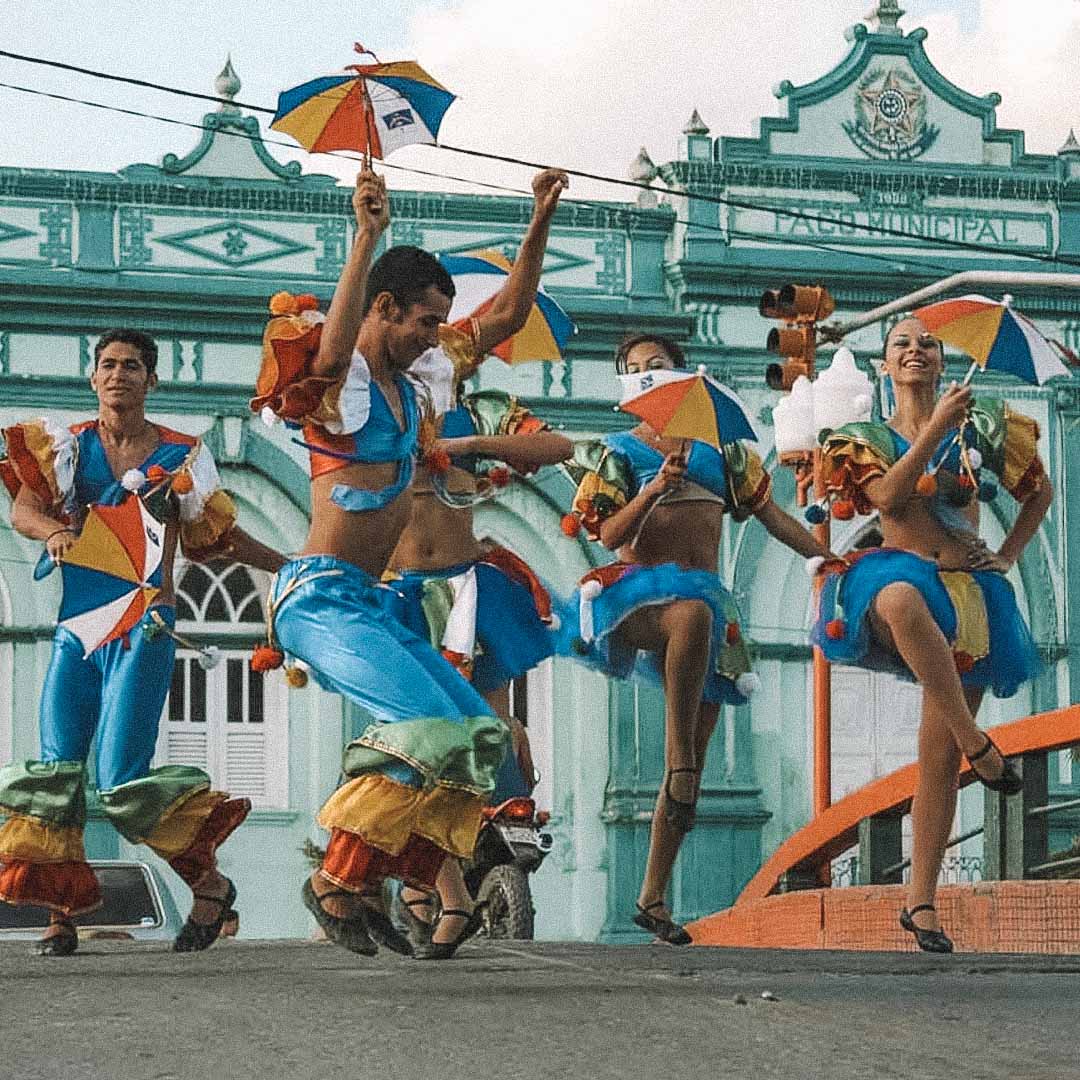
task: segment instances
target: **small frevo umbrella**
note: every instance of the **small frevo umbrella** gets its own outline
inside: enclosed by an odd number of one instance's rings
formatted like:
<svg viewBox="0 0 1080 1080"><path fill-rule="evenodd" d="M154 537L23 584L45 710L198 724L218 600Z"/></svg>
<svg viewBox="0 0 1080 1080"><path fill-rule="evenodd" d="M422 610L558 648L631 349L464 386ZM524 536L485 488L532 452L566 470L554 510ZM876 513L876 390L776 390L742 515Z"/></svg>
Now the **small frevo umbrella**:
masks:
<svg viewBox="0 0 1080 1080"><path fill-rule="evenodd" d="M977 293L935 303L914 311L913 316L921 321L929 332L972 357L973 363L964 381L969 382L977 368L1008 373L1030 384L1040 385L1057 376L1070 377L1070 373L1050 342L1045 338L1029 319L1012 307L1012 297L1007 295L998 302Z"/></svg>
<svg viewBox="0 0 1080 1080"><path fill-rule="evenodd" d="M289 134L311 153L351 149L362 153L368 166L372 157L381 159L403 146L423 143L434 144L445 112L456 97L412 60L398 62L349 65L347 69L354 74L324 76L281 92L271 128ZM375 56L359 44L355 46L357 53Z"/></svg>
<svg viewBox="0 0 1080 1080"><path fill-rule="evenodd" d="M489 309L512 269L512 264L500 252L492 250L478 250L463 253L440 255L440 262L451 275L455 286L455 297L449 317L451 323L467 317L479 317ZM491 351L509 364L533 361L560 361L566 343L576 331L576 326L565 311L543 290L539 290L524 327Z"/></svg>
<svg viewBox="0 0 1080 1080"><path fill-rule="evenodd" d="M64 555L61 567L63 594L58 621L79 639L87 656L101 646L130 632L140 621L160 591L162 550L164 526L149 514L138 495L131 495L118 505L94 505L90 509L79 537Z"/></svg>
<svg viewBox="0 0 1080 1080"><path fill-rule="evenodd" d="M694 373L682 370L657 370L619 375L623 393L617 409L635 415L645 421L661 436L699 440L720 449L723 444L745 439L756 441L757 436L750 422L745 405L738 395L708 375L705 366L701 364Z"/></svg>

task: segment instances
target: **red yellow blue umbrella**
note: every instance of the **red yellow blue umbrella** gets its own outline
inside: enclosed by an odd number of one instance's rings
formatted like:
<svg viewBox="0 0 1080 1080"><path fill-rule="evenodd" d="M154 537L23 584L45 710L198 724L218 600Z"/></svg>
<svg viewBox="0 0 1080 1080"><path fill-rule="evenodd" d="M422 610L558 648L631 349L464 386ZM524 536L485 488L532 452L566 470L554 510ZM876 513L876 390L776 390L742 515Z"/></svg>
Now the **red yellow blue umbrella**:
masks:
<svg viewBox="0 0 1080 1080"><path fill-rule="evenodd" d="M453 278L455 289L455 298L449 317L450 323L469 317L478 317L488 310L504 284L512 268L510 261L497 250L478 250L440 256L440 261ZM576 331L576 326L564 310L541 289L522 329L491 351L509 364L533 361L560 361L565 344Z"/></svg>
<svg viewBox="0 0 1080 1080"><path fill-rule="evenodd" d="M289 134L311 153L350 149L362 153L369 164L372 157L381 159L402 146L421 143L434 144L445 112L456 97L413 61L349 65L354 74L323 76L280 93L272 128ZM356 52L374 56L359 44Z"/></svg>
<svg viewBox="0 0 1080 1080"><path fill-rule="evenodd" d="M87 656L97 648L131 631L140 621L160 591L164 526L149 513L137 495L130 495L117 505L95 505L90 508L78 539L65 553L61 567L63 594L58 621L80 640Z"/></svg>

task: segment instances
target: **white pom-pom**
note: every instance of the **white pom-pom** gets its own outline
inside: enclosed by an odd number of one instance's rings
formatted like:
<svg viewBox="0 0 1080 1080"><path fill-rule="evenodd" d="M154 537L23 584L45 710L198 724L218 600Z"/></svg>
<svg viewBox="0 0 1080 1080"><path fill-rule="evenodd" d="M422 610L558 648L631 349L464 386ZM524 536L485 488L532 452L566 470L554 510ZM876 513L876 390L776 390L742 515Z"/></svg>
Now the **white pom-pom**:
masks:
<svg viewBox="0 0 1080 1080"><path fill-rule="evenodd" d="M559 631L562 625L561 620L558 614L552 611L549 621L550 630Z"/></svg>
<svg viewBox="0 0 1080 1080"><path fill-rule="evenodd" d="M977 470L983 465L983 458L978 449L972 448L967 451L968 462L973 470Z"/></svg>
<svg viewBox="0 0 1080 1080"><path fill-rule="evenodd" d="M697 376L706 376L708 370L706 364L698 364L697 367Z"/></svg>
<svg viewBox="0 0 1080 1080"><path fill-rule="evenodd" d="M323 312L316 310L311 309L300 312L299 319L309 325L317 325L325 322L326 316Z"/></svg>
<svg viewBox="0 0 1080 1080"><path fill-rule="evenodd" d="M266 426L270 427L277 423L278 419L277 415L269 405L265 405L260 412L260 417L262 421Z"/></svg>
<svg viewBox="0 0 1080 1080"><path fill-rule="evenodd" d="M603 590L602 584L593 578L582 585L580 594L582 599L590 602L600 595Z"/></svg>
<svg viewBox="0 0 1080 1080"><path fill-rule="evenodd" d="M141 471L137 469L129 469L123 475L121 479L121 484L124 489L130 492L137 492L147 484L147 476Z"/></svg>
<svg viewBox="0 0 1080 1080"><path fill-rule="evenodd" d="M804 567L808 577L812 578L816 576L825 561L824 557L820 556L813 556L805 560Z"/></svg>
<svg viewBox="0 0 1080 1080"><path fill-rule="evenodd" d="M309 664L303 660L297 657L291 657L290 660L291 666L305 672L310 672L311 669Z"/></svg>
<svg viewBox="0 0 1080 1080"><path fill-rule="evenodd" d="M758 675L753 672L747 672L737 677L735 685L739 693L746 697L750 697L762 688L762 684Z"/></svg>
<svg viewBox="0 0 1080 1080"><path fill-rule="evenodd" d="M200 650L197 659L198 664L201 669L208 671L216 667L221 661L221 652L215 645L207 645Z"/></svg>

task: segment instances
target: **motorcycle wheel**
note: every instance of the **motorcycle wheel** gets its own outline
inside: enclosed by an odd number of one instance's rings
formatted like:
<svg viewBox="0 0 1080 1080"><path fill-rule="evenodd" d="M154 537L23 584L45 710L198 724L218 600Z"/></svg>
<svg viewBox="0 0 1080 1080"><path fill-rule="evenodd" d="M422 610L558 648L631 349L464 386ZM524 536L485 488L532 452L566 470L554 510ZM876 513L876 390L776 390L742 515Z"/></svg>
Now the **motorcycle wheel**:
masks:
<svg viewBox="0 0 1080 1080"><path fill-rule="evenodd" d="M501 865L493 868L486 876L481 885L478 897L479 901L487 901L484 917L483 933L489 938L498 939L532 940L534 935L534 909L527 875L518 867L511 865Z"/></svg>

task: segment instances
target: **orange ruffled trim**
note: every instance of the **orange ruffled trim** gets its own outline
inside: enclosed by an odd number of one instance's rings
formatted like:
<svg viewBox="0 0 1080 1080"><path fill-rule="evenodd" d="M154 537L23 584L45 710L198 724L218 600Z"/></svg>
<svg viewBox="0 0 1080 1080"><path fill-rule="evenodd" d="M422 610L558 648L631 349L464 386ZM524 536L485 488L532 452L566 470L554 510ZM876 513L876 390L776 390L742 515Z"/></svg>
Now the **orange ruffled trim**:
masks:
<svg viewBox="0 0 1080 1080"><path fill-rule="evenodd" d="M246 798L226 799L217 803L200 828L191 845L183 852L169 859L169 864L189 886L194 886L214 864L216 851L235 829L244 821L251 809L251 801Z"/></svg>
<svg viewBox="0 0 1080 1080"><path fill-rule="evenodd" d="M3 480L13 499L22 486L26 486L38 496L46 507L52 508L58 500L58 493L43 470L41 460L28 443L28 431L40 433L41 424L17 424L2 430L8 458L4 461Z"/></svg>
<svg viewBox="0 0 1080 1080"><path fill-rule="evenodd" d="M92 911L102 903L98 880L86 861L37 863L26 860L5 858L0 865L0 899L10 904L41 906L70 917Z"/></svg>
<svg viewBox="0 0 1080 1080"><path fill-rule="evenodd" d="M529 590L539 617L546 623L550 623L552 616L552 606L550 594L530 567L514 553L504 548L496 546L486 550L479 561L494 566L511 579Z"/></svg>
<svg viewBox="0 0 1080 1080"><path fill-rule="evenodd" d="M427 890L434 889L436 876L447 853L429 840L417 835L411 836L403 849L397 855L391 855L375 847L356 834L334 828L320 871L322 876L339 887L359 893L369 891L369 885L388 877L396 878L411 886Z"/></svg>

